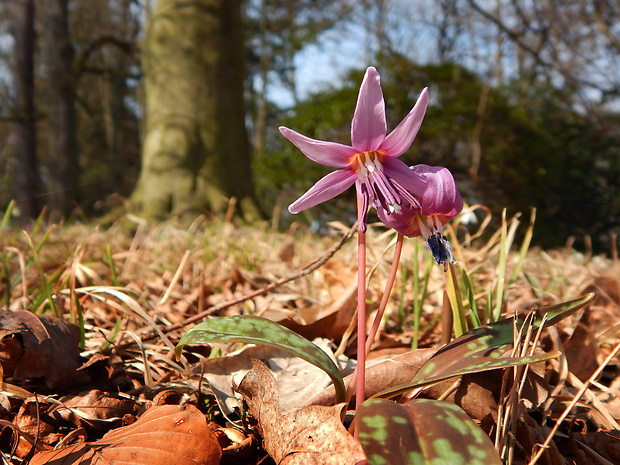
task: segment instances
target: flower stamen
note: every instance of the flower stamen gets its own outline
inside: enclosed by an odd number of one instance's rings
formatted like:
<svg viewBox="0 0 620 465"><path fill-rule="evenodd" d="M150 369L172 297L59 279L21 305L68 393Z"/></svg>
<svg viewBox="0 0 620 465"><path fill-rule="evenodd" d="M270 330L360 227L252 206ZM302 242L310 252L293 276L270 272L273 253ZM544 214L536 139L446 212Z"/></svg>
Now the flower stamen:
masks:
<svg viewBox="0 0 620 465"><path fill-rule="evenodd" d="M447 238L443 233L443 226L438 215L429 215L425 220L419 213L416 217L420 231L425 239L427 248L432 253L433 258L437 265L443 265L446 272L449 265L455 263L452 253L450 244Z"/></svg>
<svg viewBox="0 0 620 465"><path fill-rule="evenodd" d="M351 169L355 172L359 182L367 188L362 191L362 196L366 197L366 202L372 205L376 208L382 208L389 214L401 212L403 200L409 204L420 205L411 194L396 182L385 175L382 160L386 153L380 150L359 152L352 156L350 160Z"/></svg>

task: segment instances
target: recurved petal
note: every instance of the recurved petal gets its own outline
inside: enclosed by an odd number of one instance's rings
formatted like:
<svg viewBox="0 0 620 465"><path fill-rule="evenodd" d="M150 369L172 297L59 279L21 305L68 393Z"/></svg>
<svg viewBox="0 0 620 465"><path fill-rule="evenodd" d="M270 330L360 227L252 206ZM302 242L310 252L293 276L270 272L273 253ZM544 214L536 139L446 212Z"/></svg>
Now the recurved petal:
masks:
<svg viewBox="0 0 620 465"><path fill-rule="evenodd" d="M318 163L328 166L339 168L343 168L348 166L350 157L357 153L352 147L337 143L312 139L288 128L284 127L279 128L282 135L299 148L306 157Z"/></svg>
<svg viewBox="0 0 620 465"><path fill-rule="evenodd" d="M425 88L422 92L416 103L412 109L396 128L387 136L379 148L385 151L387 156L397 157L403 154L411 145L418 132L424 117L428 103L428 88Z"/></svg>
<svg viewBox="0 0 620 465"><path fill-rule="evenodd" d="M441 222L447 222L462 210L463 206L463 201L457 187L453 176L447 168L439 166L417 165L411 169L426 179L426 188L422 200L422 213L424 216L433 215L439 215L443 217Z"/></svg>
<svg viewBox="0 0 620 465"><path fill-rule="evenodd" d="M408 191L416 197L420 198L425 194L426 184L425 178L411 169L403 162L397 158L389 157L385 157L383 160L384 173L389 177L393 179Z"/></svg>
<svg viewBox="0 0 620 465"><path fill-rule="evenodd" d="M398 213L394 212L388 212L383 209L377 209L377 213L380 220L387 226L408 237L417 237L422 235L418 224L417 218L419 210L408 207L403 207Z"/></svg>
<svg viewBox="0 0 620 465"><path fill-rule="evenodd" d="M289 211L294 214L315 206L336 196L343 192L351 186L357 178L354 172L350 170L342 169L330 173L322 178L303 195L296 201L289 206Z"/></svg>
<svg viewBox="0 0 620 465"><path fill-rule="evenodd" d="M352 146L359 152L377 150L385 138L387 129L385 110L385 104L381 87L379 74L374 67L369 67L366 72L363 79L358 96L356 107L352 121L351 134Z"/></svg>

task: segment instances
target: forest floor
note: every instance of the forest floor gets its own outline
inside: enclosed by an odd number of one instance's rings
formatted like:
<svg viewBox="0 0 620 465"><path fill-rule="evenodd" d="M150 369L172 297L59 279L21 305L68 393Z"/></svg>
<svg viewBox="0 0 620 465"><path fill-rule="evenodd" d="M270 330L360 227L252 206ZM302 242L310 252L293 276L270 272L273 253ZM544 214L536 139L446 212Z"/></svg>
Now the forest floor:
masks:
<svg viewBox="0 0 620 465"><path fill-rule="evenodd" d="M270 347L229 343L186 345L179 360L173 350L185 332L202 319L251 313L285 325L333 354L344 376L351 373L355 358L355 332L350 329L356 310L357 248L354 233L340 223L329 224L330 234L317 237L296 224L284 233L272 230L271 225L237 226L219 219L200 218L188 227L172 223L150 226L128 215L106 229L90 224L48 225L41 221L27 233L2 224L0 284L0 449L5 463L58 464L88 463L177 464L359 463L359 445L347 442L331 462L322 456L321 444L314 444L316 458L296 461L290 443L313 406L334 404L334 392L328 377L305 362ZM560 355L530 368L536 377L519 395L518 406L500 429L507 401L502 385L511 368L464 375L423 390L418 396L455 402L495 441L501 429L506 439L498 442L507 463L530 463L537 446L553 435L538 463L620 464L620 383L617 352L620 332L620 269L615 249L606 256L578 252L569 247L547 251L522 245L515 240L530 231L514 217L495 232L455 225L450 234L465 308L474 309L484 323L500 312L503 318L595 293L596 297L574 314L541 332L536 350ZM447 274L434 264L420 239L406 239L398 275L379 334L368 360L382 369L368 372L367 396L390 386L398 376L411 377L442 344ZM372 226L368 234L368 305L370 322L383 292L391 264L394 233ZM261 394L258 400L241 387L243 377L257 362L261 359L276 379L263 378L248 389ZM339 414L331 407L318 415L318 423L340 422ZM384 361L407 360L390 368Z"/></svg>

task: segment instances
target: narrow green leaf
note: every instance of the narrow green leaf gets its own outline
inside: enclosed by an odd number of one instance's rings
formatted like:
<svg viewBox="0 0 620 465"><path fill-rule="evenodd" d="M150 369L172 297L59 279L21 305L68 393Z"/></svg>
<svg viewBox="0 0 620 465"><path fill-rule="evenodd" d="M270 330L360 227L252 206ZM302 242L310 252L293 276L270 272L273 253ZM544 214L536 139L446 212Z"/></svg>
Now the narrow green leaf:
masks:
<svg viewBox="0 0 620 465"><path fill-rule="evenodd" d="M503 209L502 214L502 221L500 241L500 245L497 282L495 308L493 314L493 321L499 321L502 312L506 267L506 260L508 252L507 239L506 209Z"/></svg>
<svg viewBox="0 0 620 465"><path fill-rule="evenodd" d="M44 242L43 239L38 246L35 246L31 238L25 230L24 232L29 243L29 244L33 251L33 258L38 269L41 280L41 285L43 293L47 299L49 307L50 307L54 316L58 318L59 315L52 292L51 286L45 274L38 254ZM47 240L48 234L51 230L51 227L44 236L45 241Z"/></svg>
<svg viewBox="0 0 620 465"><path fill-rule="evenodd" d="M477 373L527 364L538 363L558 357L560 352L552 352L532 356L518 357L501 357L501 353L497 351L491 351L491 357L481 356L474 362L473 360L463 361L457 366L450 366L436 374L425 376L418 376L424 369L432 372L436 369L441 367L431 363L432 358L420 369L412 381L408 383L388 388L373 395L373 398L390 398L414 389L418 389L435 384L448 379L467 374Z"/></svg>
<svg viewBox="0 0 620 465"><path fill-rule="evenodd" d="M453 329L456 336L458 337L467 332L468 326L466 320L462 296L456 276L456 270L453 264L450 264L448 271L448 282L446 288L453 316Z"/></svg>
<svg viewBox="0 0 620 465"><path fill-rule="evenodd" d="M320 368L328 374L334 383L337 397L339 402L344 401L345 395L345 384L338 368L324 351L307 339L283 326L270 320L254 316L243 315L211 319L197 325L186 332L176 347L175 352L178 359L184 345L191 343L230 342L259 344L279 348L300 358Z"/></svg>
<svg viewBox="0 0 620 465"><path fill-rule="evenodd" d="M414 245L413 276L413 288L414 292L413 307L413 335L411 347L412 351L418 349L418 344L422 307L427 297L427 289L433 265L433 260L425 260L426 266L421 283L419 276L420 271L418 258L420 253L419 246L419 241L415 240Z"/></svg>
<svg viewBox="0 0 620 465"><path fill-rule="evenodd" d="M469 305L470 313L470 317L474 328L479 327L481 324L478 314L477 303L476 305L474 290L471 284L471 281L465 269L463 267L461 275L461 280L464 286Z"/></svg>
<svg viewBox="0 0 620 465"><path fill-rule="evenodd" d="M118 278L118 275L115 267L110 245L108 244L106 247L106 258L111 275L112 282L115 287L122 287Z"/></svg>
<svg viewBox="0 0 620 465"><path fill-rule="evenodd" d="M426 399L417 399L402 405L387 400L371 399L361 405L356 416L359 437L369 465L406 464L458 463L465 465L500 465L501 461L491 441L484 431L474 423L464 411L454 404Z"/></svg>
<svg viewBox="0 0 620 465"><path fill-rule="evenodd" d="M524 237L519 253L517 262L514 267L513 271L510 278L508 282L509 285L515 282L518 276L520 270L525 260L533 235L533 230L535 221L536 213L536 208L532 207L530 217L530 223Z"/></svg>
<svg viewBox="0 0 620 465"><path fill-rule="evenodd" d="M13 211L15 207L15 201L11 200L8 205L2 218L2 220L0 223L0 230L3 230L7 228L10 220L12 216Z"/></svg>
<svg viewBox="0 0 620 465"><path fill-rule="evenodd" d="M586 305L595 297L595 293L591 292L580 298L550 306L536 309L537 317L536 323L540 323L544 315L548 316L544 324L544 327L549 327L554 325L560 321L575 313Z"/></svg>

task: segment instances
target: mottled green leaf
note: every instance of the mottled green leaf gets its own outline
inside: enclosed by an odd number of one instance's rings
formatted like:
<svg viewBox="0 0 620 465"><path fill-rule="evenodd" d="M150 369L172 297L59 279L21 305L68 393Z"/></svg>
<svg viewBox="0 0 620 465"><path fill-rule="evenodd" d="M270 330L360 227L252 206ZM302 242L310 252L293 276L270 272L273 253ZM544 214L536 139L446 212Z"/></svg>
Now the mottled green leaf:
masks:
<svg viewBox="0 0 620 465"><path fill-rule="evenodd" d="M416 465L425 464L434 464L491 465L502 463L491 441L484 431L478 427L464 411L454 404L426 399L417 399L402 405L387 400L371 399L361 405L356 415L358 434L369 465L406 464Z"/></svg>
<svg viewBox="0 0 620 465"><path fill-rule="evenodd" d="M380 398L387 398L395 396L411 390L425 387L448 379L467 374L476 373L526 364L537 363L552 359L558 356L559 352L551 352L538 355L522 357L504 357L493 359L484 358L475 360L465 360L453 365L444 370L439 370L439 367L434 364L429 364L430 360L420 369L412 381L408 383L388 388L375 394L373 397ZM442 372L439 374L428 376L418 376L423 367L431 372L437 370Z"/></svg>
<svg viewBox="0 0 620 465"><path fill-rule="evenodd" d="M300 335L279 324L267 319L254 316L241 315L211 319L197 325L186 332L177 345L175 351L177 358L180 356L183 346L190 343L199 344L221 342L248 343L276 347L294 355L322 369L329 375L333 382L336 390L336 394L339 402L343 401L345 396L345 386L344 381L336 365L322 349Z"/></svg>
<svg viewBox="0 0 620 465"><path fill-rule="evenodd" d="M508 318L490 324L481 326L470 331L455 339L435 353L418 371L411 382L403 385L392 387L378 393L373 397L391 397L410 390L423 387L447 379L461 375L531 363L536 363L556 357L558 353L553 353L524 357L504 357L503 355L512 348L514 336L514 318ZM593 298L595 294L591 293L577 299L544 308L535 309L536 317L531 325L535 331L543 321L545 315L544 327L548 327L573 314L585 305ZM517 325L521 327L525 323L526 314L518 315Z"/></svg>

